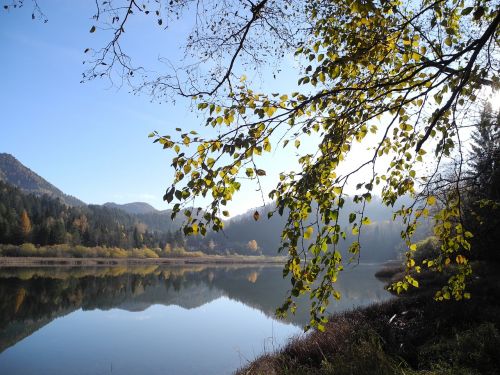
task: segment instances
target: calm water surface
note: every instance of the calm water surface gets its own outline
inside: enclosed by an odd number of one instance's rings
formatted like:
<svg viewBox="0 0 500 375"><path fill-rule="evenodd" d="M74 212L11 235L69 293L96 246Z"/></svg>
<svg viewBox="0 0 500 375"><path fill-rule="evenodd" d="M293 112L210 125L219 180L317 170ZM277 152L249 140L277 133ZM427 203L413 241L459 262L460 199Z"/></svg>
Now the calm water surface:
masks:
<svg viewBox="0 0 500 375"><path fill-rule="evenodd" d="M8 268L0 269L0 374L71 374L229 374L260 354L278 349L292 336L301 334L301 327L308 322L307 309L299 307L297 314L286 321L278 321L273 318L274 309L283 298L290 284L281 277L281 267L230 266L226 267L201 266L183 267L148 266L128 268L115 267L111 268ZM390 296L383 288L383 284L373 276L378 267L373 265L360 265L344 271L339 281L342 299L334 303L331 311L340 311L386 299Z"/></svg>

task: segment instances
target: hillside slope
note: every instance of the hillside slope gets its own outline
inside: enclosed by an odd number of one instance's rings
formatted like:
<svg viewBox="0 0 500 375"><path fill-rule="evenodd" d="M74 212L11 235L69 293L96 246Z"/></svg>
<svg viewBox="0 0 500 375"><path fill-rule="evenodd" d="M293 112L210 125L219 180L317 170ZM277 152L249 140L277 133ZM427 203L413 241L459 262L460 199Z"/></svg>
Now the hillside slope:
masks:
<svg viewBox="0 0 500 375"><path fill-rule="evenodd" d="M84 202L72 196L66 194L24 165L13 156L7 153L0 153L0 180L18 188L27 193L31 193L39 196L46 195L52 198L58 198L67 205L72 206L82 206L86 204Z"/></svg>
<svg viewBox="0 0 500 375"><path fill-rule="evenodd" d="M120 209L130 214L144 214L155 213L160 212L149 204L144 202L135 202L123 204L119 204L112 202L106 202L104 206L117 209Z"/></svg>

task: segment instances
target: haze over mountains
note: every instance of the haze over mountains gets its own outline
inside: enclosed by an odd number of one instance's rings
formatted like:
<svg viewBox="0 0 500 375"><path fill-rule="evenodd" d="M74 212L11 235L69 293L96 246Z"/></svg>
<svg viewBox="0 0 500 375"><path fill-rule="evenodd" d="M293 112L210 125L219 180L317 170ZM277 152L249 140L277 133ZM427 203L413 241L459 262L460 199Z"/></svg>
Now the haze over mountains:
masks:
<svg viewBox="0 0 500 375"><path fill-rule="evenodd" d="M181 228L183 221L182 214L172 222L169 209L161 211L144 202L135 202L124 204L109 202L103 205L87 205L75 197L69 196L28 168L11 155L3 153L0 157L0 180L19 189L24 193L33 194L44 199L57 199L63 204L69 206L68 210L74 216L85 215L93 228L92 235L86 234L88 242L87 246L103 245L125 247L155 246L163 248L172 234ZM201 250L208 254L253 254L276 255L280 244L280 234L286 222L286 217L275 214L271 219L267 219L267 213L273 210L273 204L257 208L262 219L255 221L253 217L254 209L227 221L223 232L211 232L205 237L188 237L186 243L188 250ZM398 257L403 247L400 235L402 224L392 221L392 209L385 206L375 197L371 204L367 205L366 212L373 224L365 227L360 241L366 250L362 254L362 262L379 262ZM84 238L84 233L73 227L74 221L63 219L68 216L61 205L58 216L51 215L64 223L66 233L70 234L71 239ZM346 202L346 210L353 211L357 208ZM351 236L347 237L346 246L340 246L345 254ZM11 217L7 221L15 220L20 213L11 213ZM347 228L348 222L341 217L340 225ZM29 203L30 208L39 204ZM36 216L40 216L42 211L38 210ZM20 193L10 192L14 196ZM17 206L17 211L23 209Z"/></svg>
<svg viewBox="0 0 500 375"><path fill-rule="evenodd" d="M142 214L157 213L162 212L149 204L144 202L135 202L124 204L119 204L112 202L106 202L104 206L113 208L120 209L130 214Z"/></svg>

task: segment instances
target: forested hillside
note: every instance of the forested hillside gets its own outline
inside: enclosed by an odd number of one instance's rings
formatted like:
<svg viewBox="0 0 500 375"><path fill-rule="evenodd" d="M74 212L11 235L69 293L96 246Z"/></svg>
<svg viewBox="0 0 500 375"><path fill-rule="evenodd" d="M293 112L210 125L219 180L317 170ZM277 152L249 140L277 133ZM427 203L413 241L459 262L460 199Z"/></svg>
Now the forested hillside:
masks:
<svg viewBox="0 0 500 375"><path fill-rule="evenodd" d="M104 204L105 207L117 209L121 210L135 217L139 221L147 225L148 229L152 231L168 232L169 231L173 232L181 229L183 222L183 218L176 218L172 219L171 216L172 211L167 209L162 211L156 209L152 206L144 202L136 202L124 204L118 204L109 202Z"/></svg>
<svg viewBox="0 0 500 375"><path fill-rule="evenodd" d="M28 193L32 193L36 195L47 195L54 198L58 198L67 205L74 206L81 206L86 204L75 197L66 194L56 187L18 161L14 156L6 153L0 153L0 180L4 181L23 190Z"/></svg>
<svg viewBox="0 0 500 375"><path fill-rule="evenodd" d="M107 203L103 205L86 205L77 199L67 195L22 164L9 154L0 154L0 243L18 245L26 242L41 246L63 244L74 246L81 245L89 247L101 246L128 249L144 247L162 249L186 248L194 251L201 250L208 254L276 255L280 245L280 236L285 223L286 216L274 215L268 219L268 214L275 209L273 204L251 210L245 214L226 220L224 232L209 232L206 237L198 236L190 236L185 239L180 231L183 223L181 216L171 220L171 210L160 211L145 202L136 202L125 204ZM362 245L360 262L378 262L396 258L401 254L402 244L400 234L402 228L401 223L392 221L392 210L381 204L378 198L374 198L372 202L366 206L366 212L373 224L365 226L360 240ZM339 224L345 228L348 224L348 217L339 217ZM354 236L347 231L346 245ZM427 231L427 225L420 228L423 237ZM259 213L259 220L255 220L254 214L257 209ZM347 246L341 246L343 252L347 257Z"/></svg>
<svg viewBox="0 0 500 375"><path fill-rule="evenodd" d="M32 194L25 194L19 189L0 181L0 243L19 244L30 242L39 245L69 244L73 245L96 246L110 246L128 249L146 246L150 248L164 248L168 243L172 246L183 246L184 240L180 232L161 232L149 230L147 225L122 210L95 205L76 207L67 206L58 200L45 195L40 197Z"/></svg>
<svg viewBox="0 0 500 375"><path fill-rule="evenodd" d="M130 214L143 214L160 212L153 207L149 204L144 202L135 202L123 204L118 204L113 202L109 202L104 204L105 207L120 209Z"/></svg>
<svg viewBox="0 0 500 375"><path fill-rule="evenodd" d="M42 246L59 244L80 245L91 247L99 246L116 247L127 249L144 247L162 249L186 248L195 251L200 250L208 254L276 255L279 247L281 231L284 225L284 217L276 215L268 219L266 214L274 209L272 205L259 208L260 220L254 220L254 210L227 221L224 232L210 232L206 237L192 236L185 239L179 229L183 223L178 219L172 222L169 211L156 211L144 213L130 214L119 208L114 208L109 205L91 205L72 207L47 195L39 196L24 193L19 189L0 180L0 243L19 245L23 243L31 243ZM401 223L391 221L391 211L374 200L373 204L368 206L367 211L374 221L371 225L365 227L361 238L362 248L360 262L378 262L397 258L401 252ZM421 229L422 234L427 231L425 224ZM346 221L341 219L341 225L346 225Z"/></svg>
<svg viewBox="0 0 500 375"><path fill-rule="evenodd" d="M286 221L286 215L281 216L276 213L268 220L268 214L274 210L274 205L267 205L257 209L259 216L259 221L254 218L255 209L227 221L223 232L210 232L204 240L198 240L197 246L207 253L216 252L236 252L246 254L254 254L275 255L280 245L281 233ZM392 220L392 210L382 204L378 198L374 198L371 203L366 206L366 214L371 218L372 223L364 227L360 237L362 251L361 251L360 262L378 262L397 258L401 253L403 245L400 233L403 227L401 222ZM429 228L428 223L422 222L416 233L416 238L421 238L428 235ZM354 238L351 231L347 231L346 241L341 242L341 249L344 255L347 255L347 246ZM348 227L348 217L339 217L339 226ZM189 239L190 243L195 243L196 239Z"/></svg>

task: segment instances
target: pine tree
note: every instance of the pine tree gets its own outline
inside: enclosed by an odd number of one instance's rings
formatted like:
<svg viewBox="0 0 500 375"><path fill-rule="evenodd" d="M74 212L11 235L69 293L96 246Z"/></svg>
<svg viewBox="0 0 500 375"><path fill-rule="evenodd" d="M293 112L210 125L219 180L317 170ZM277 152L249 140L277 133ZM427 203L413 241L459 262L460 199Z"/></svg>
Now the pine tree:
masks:
<svg viewBox="0 0 500 375"><path fill-rule="evenodd" d="M50 229L49 242L49 244L60 244L65 243L65 236L66 232L63 220L61 219L57 219L53 224Z"/></svg>
<svg viewBox="0 0 500 375"><path fill-rule="evenodd" d="M495 114L489 105L483 109L476 129L472 135L472 144L469 165L471 169L470 174L473 184L467 186L464 196L464 223L467 229L472 231L475 235L471 242L474 249L475 258L485 260L493 260L500 261L500 252L497 251L498 241L500 241L500 233L498 229L500 222L499 214L500 210L500 132L499 125L500 111Z"/></svg>
<svg viewBox="0 0 500 375"><path fill-rule="evenodd" d="M472 150L470 155L471 159L470 163L476 184L476 193L481 194L483 198L497 200L500 198L499 184L500 180L500 132L499 125L500 111L495 115L491 108L491 105L487 105L482 112L480 118L476 131L472 134Z"/></svg>

